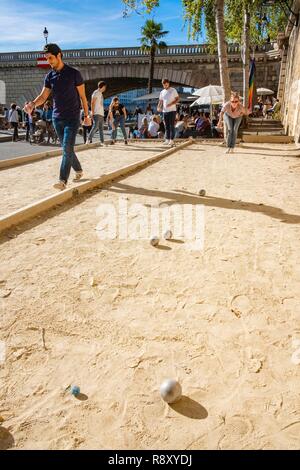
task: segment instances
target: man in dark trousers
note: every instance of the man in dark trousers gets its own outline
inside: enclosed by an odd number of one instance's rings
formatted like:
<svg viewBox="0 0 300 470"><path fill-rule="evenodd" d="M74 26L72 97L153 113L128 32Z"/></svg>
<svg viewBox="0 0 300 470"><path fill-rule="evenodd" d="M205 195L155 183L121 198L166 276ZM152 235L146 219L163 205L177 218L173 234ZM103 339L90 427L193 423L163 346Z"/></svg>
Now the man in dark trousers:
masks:
<svg viewBox="0 0 300 470"><path fill-rule="evenodd" d="M61 143L63 152L59 179L58 183L53 184L55 188L62 190L66 188L71 168L76 172L74 180L77 181L81 178L83 173L81 165L75 153L74 149L77 132L80 124L80 100L84 111L84 122L87 126L91 124L88 112L88 105L85 92L85 88L81 74L78 70L65 64L62 59L62 52L58 45L54 44L47 44L44 48L44 53L47 60L52 69L45 77L44 86L41 93L32 101L25 105L25 111L31 114L36 107L42 105L49 97L52 91L53 101L53 125Z"/></svg>

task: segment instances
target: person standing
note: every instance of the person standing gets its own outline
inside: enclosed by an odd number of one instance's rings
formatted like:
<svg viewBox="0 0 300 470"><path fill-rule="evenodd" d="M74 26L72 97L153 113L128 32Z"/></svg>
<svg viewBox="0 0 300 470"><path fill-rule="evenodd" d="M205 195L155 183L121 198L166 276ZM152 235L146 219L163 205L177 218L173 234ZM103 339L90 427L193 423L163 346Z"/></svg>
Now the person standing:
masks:
<svg viewBox="0 0 300 470"><path fill-rule="evenodd" d="M224 117L224 121L227 127L227 149L226 153L233 153L235 148L238 131L243 116L249 114L240 101L239 93L231 91L230 101L226 102L223 106L220 113L219 121L217 127L221 129L223 121L223 115Z"/></svg>
<svg viewBox="0 0 300 470"><path fill-rule="evenodd" d="M25 138L26 142L29 142L30 140L30 129L29 116L30 116L29 114L25 112L25 119L24 117L25 124L26 134ZM27 101L25 104L25 108L28 103Z"/></svg>
<svg viewBox="0 0 300 470"><path fill-rule="evenodd" d="M92 143L92 139L97 130L99 130L100 146L103 146L104 142L104 113L103 94L106 90L107 87L105 81L100 81L98 84L98 89L94 91L92 95L91 108L91 114L93 121L93 126L88 136L87 143Z"/></svg>
<svg viewBox="0 0 300 470"><path fill-rule="evenodd" d="M89 116L91 119L90 125L85 124L84 110L82 109L80 114L81 118L80 117L81 121L83 134L83 140L85 144L88 144L88 137L91 131L93 122L92 121L90 107L89 109Z"/></svg>
<svg viewBox="0 0 300 470"><path fill-rule="evenodd" d="M109 108L108 119L111 125L111 145L116 142L117 133L118 125L121 129L123 134L125 144L128 144L127 136L125 126L125 121L127 117L127 114L125 106L119 102L119 98L117 96L113 98Z"/></svg>
<svg viewBox="0 0 300 470"><path fill-rule="evenodd" d="M148 120L150 120L151 116L153 115L153 111L150 102L147 106L145 113Z"/></svg>
<svg viewBox="0 0 300 470"><path fill-rule="evenodd" d="M8 117L8 120L10 124L13 129L13 134L12 141L15 142L18 140L18 129L19 117L18 112L16 108L17 107L15 103L12 103L11 106Z"/></svg>
<svg viewBox="0 0 300 470"><path fill-rule="evenodd" d="M179 100L179 96L176 89L170 86L170 81L166 78L162 80L163 89L160 94L159 99L158 107L157 108L158 112L163 111L163 115L164 119L166 132L164 145L174 146L175 129L176 105Z"/></svg>
<svg viewBox="0 0 300 470"><path fill-rule="evenodd" d="M52 69L45 78L44 85L41 93L32 101L25 105L25 111L31 114L36 107L43 104L49 97L51 92L53 96L53 111L52 118L54 127L60 141L63 153L60 170L59 181L54 184L54 188L62 190L65 189L67 184L72 166L76 174L74 180L77 181L81 178L83 173L81 165L75 153L74 149L76 137L80 122L80 100L84 110L84 121L86 125L90 125L90 119L88 115L88 105L85 92L85 88L81 74L78 70L65 64L62 59L62 52L59 45L50 43L45 45L44 52L46 58Z"/></svg>

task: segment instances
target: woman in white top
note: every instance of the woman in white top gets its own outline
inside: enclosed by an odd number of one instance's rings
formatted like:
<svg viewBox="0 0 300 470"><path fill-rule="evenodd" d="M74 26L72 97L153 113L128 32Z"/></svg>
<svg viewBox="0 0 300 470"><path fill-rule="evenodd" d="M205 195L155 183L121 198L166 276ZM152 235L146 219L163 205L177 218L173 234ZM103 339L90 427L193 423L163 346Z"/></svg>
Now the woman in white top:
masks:
<svg viewBox="0 0 300 470"><path fill-rule="evenodd" d="M223 117L224 115L224 121L226 125L228 130L227 137L227 153L233 152L235 147L238 130L244 115L248 114L248 111L244 107L240 101L239 94L236 92L231 92L230 101L226 102L223 106L220 115L218 125L217 127L222 128Z"/></svg>
<svg viewBox="0 0 300 470"><path fill-rule="evenodd" d="M16 104L12 103L14 104L11 104L11 108L9 112L8 119L11 126L14 129L12 141L14 142L18 140L18 125L19 119L18 112L16 109Z"/></svg>

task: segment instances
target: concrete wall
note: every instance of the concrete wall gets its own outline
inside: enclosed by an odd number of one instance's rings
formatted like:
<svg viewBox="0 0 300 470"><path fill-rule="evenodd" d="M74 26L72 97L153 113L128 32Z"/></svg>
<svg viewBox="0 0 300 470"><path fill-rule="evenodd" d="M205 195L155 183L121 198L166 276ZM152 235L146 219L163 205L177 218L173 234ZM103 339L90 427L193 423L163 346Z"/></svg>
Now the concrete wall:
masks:
<svg viewBox="0 0 300 470"><path fill-rule="evenodd" d="M282 49L282 53L283 59L281 73L283 85L279 95L282 100L282 111L283 123L287 134L294 136L295 142L300 143L300 18L298 26L293 26L290 22L285 33L287 38L283 40ZM293 11L300 12L300 0L295 0L292 6ZM295 18L291 15L291 21L295 22Z"/></svg>

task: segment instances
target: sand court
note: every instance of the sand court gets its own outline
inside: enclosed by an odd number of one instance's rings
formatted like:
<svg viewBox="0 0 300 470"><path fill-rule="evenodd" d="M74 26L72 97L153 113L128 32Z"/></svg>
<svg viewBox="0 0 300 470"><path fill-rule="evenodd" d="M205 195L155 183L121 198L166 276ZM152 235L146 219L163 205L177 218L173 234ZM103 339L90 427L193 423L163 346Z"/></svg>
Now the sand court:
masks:
<svg viewBox="0 0 300 470"><path fill-rule="evenodd" d="M0 307L0 337L6 348L5 362L0 363L0 414L4 420L0 448L45 449L298 449L300 425L299 368L291 359L296 350L293 341L300 338L299 280L300 226L299 151L292 145L244 145L233 155L225 155L225 149L217 145L194 144L138 172L80 198L76 204L68 203L22 226L0 236ZM101 239L101 209L105 204L118 210L120 199L130 207L137 203L148 211L161 205L201 207L204 215L204 249L191 250L185 236L169 241L162 240L159 248L152 247L148 240ZM33 200L41 196L33 182L34 173L26 166L0 172L15 180L12 171L19 172L19 193ZM159 397L159 384L168 377L178 378L182 386L183 398L176 404L169 406ZM136 161L159 151L152 143L149 150L143 142L139 155L120 145L120 159ZM58 171L58 158L31 165L49 165L49 171L41 172L43 192ZM93 161L102 150L91 150L79 154L83 162L89 159L88 172L96 171L98 163ZM78 400L67 391L70 384L80 385L82 396ZM108 168L117 151L114 147L111 157L103 151L102 160ZM19 197L7 198L10 210L21 202ZM23 174L27 184L23 191L20 179ZM204 187L207 196L201 198L198 193ZM129 226L135 216L129 213Z"/></svg>

